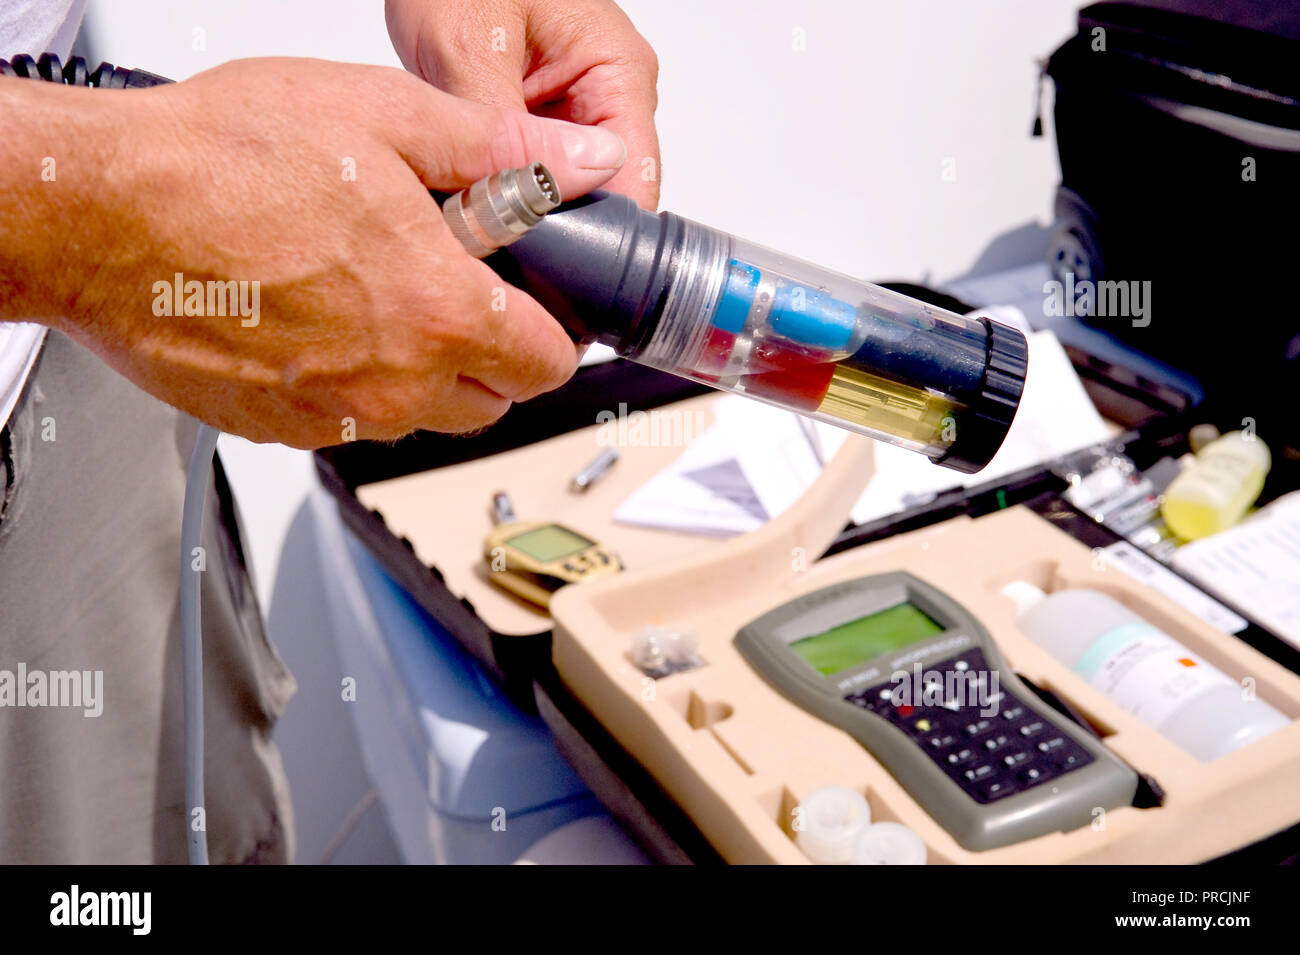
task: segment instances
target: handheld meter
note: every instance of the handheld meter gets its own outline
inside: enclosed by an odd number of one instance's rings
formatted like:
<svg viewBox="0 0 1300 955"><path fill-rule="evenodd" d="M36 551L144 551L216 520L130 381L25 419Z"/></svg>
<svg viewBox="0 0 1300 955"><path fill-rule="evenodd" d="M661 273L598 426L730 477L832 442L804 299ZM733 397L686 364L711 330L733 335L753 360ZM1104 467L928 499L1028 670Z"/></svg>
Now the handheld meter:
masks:
<svg viewBox="0 0 1300 955"><path fill-rule="evenodd" d="M548 521L517 521L507 497L499 491L493 501L497 524L484 540L484 556L490 568L490 579L520 597L544 608L548 607L551 595L565 584L583 582L621 571L622 563L616 554L597 542L562 524Z"/></svg>
<svg viewBox="0 0 1300 955"><path fill-rule="evenodd" d="M1008 667L987 630L969 611L943 592L906 572L895 572L851 580L803 595L749 622L735 637L736 648L770 684L792 701L856 738L962 846L975 852L1089 824L1097 808L1110 809L1131 804L1138 787L1138 774L1093 736L1041 704Z"/></svg>

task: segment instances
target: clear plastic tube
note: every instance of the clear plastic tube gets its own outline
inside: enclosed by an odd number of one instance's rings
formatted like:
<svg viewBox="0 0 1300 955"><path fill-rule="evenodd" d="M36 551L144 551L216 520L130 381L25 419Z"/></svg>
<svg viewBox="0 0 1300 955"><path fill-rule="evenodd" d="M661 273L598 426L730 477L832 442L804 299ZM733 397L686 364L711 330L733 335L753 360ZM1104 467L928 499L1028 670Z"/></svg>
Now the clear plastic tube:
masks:
<svg viewBox="0 0 1300 955"><path fill-rule="evenodd" d="M606 343L627 359L815 418L922 454L952 469L973 473L988 464L1010 428L1023 388L1027 357L1026 340L1017 330L982 319L966 318L900 294L804 262L666 212L655 215L623 196L597 191L562 205L486 261L507 280L532 294L578 341ZM490 212L501 203L479 203Z"/></svg>
<svg viewBox="0 0 1300 955"><path fill-rule="evenodd" d="M989 330L987 325L686 221L683 247L694 274L676 277L656 327L643 348L628 357L669 372L782 407L940 459L953 447L969 417L971 397L981 392L989 362Z"/></svg>

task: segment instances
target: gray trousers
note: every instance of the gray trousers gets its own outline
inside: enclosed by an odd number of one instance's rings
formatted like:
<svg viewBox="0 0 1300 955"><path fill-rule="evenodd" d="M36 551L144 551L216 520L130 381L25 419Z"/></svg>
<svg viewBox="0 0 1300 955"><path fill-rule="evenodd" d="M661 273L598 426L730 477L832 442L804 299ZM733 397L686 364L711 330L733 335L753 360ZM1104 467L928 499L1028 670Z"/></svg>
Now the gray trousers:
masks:
<svg viewBox="0 0 1300 955"><path fill-rule="evenodd" d="M173 863L186 861L186 809L184 804L182 682L177 582L185 469L197 430L193 419L150 397L61 334L51 332L3 437L3 510L0 514L0 863ZM296 686L265 634L245 562L234 505L219 466L208 496L203 539L207 567L202 576L206 760L206 829L213 863L291 861L294 829L288 786L270 731ZM80 671L87 691L102 671L102 713L84 705L48 705L72 699L70 671ZM13 690L27 691L20 706Z"/></svg>

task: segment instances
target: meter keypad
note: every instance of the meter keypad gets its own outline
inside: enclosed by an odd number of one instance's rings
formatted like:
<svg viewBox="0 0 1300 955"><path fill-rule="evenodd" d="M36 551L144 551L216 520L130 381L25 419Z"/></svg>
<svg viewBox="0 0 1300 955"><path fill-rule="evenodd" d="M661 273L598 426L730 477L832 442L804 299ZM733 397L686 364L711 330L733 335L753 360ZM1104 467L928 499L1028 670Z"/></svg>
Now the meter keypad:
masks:
<svg viewBox="0 0 1300 955"><path fill-rule="evenodd" d="M943 674L945 688L956 688L965 698L947 698L939 705L901 705L895 701L891 685L877 685L846 697L849 702L874 712L908 734L950 778L979 803L986 804L1049 781L1092 762L1094 757L1028 704L1005 691L987 695L981 703L971 681L989 672L984 655L978 648L933 665L926 671ZM996 706L995 714L987 716L980 711Z"/></svg>

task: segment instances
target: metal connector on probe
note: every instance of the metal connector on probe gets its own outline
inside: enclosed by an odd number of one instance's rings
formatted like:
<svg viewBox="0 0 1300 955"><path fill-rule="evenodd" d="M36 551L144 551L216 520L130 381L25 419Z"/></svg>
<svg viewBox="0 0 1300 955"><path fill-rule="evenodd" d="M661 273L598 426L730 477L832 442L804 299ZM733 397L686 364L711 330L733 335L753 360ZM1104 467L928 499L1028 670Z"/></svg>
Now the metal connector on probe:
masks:
<svg viewBox="0 0 1300 955"><path fill-rule="evenodd" d="M454 236L471 255L481 259L519 239L539 223L546 214L561 205L560 193L551 174L539 161L525 167L501 171L476 182L466 189L451 196L443 205L443 215Z"/></svg>

